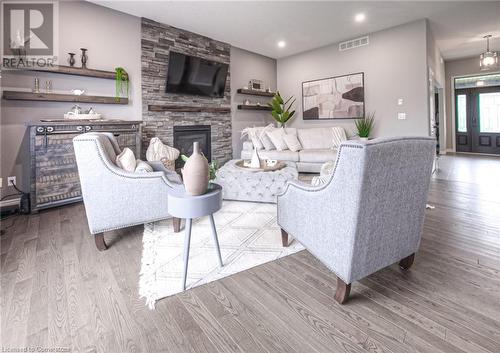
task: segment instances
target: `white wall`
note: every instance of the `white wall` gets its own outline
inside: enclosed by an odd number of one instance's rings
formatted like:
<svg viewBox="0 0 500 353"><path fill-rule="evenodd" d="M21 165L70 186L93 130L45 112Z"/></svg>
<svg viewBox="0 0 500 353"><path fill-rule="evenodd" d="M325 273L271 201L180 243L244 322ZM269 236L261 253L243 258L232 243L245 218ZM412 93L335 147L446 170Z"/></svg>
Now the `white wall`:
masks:
<svg viewBox="0 0 500 353"><path fill-rule="evenodd" d="M231 47L231 87L232 109L232 126L233 158L240 158L242 145L241 134L241 130L247 127L254 126L263 126L274 121L268 111L237 110L237 105L242 104L245 99L250 99L253 103L259 101L264 104L270 102L270 98L244 95L236 93L237 89L248 85L249 79L259 79L265 81L266 87L270 86L272 91L276 91L276 60L235 47Z"/></svg>
<svg viewBox="0 0 500 353"><path fill-rule="evenodd" d="M449 132L446 127L446 114L447 108L445 96L446 96L446 90L445 65L439 48L436 43L434 36L427 20L427 63L429 70L428 76L429 84L429 116L435 117L435 93L439 94L439 135L440 150L442 153L446 153L446 137Z"/></svg>
<svg viewBox="0 0 500 353"><path fill-rule="evenodd" d="M318 121L302 120L301 83L305 81L359 72L365 72L365 102L367 112L376 111L376 124L373 136L418 135L429 135L428 104L426 29L426 20L414 22L371 34L369 45L351 50L340 52L335 44L278 60L277 67L278 88L284 97L293 96L297 98L296 108L298 113L290 125L295 127L342 126L354 134L354 120L347 119ZM407 112L407 120L397 120L397 112ZM404 98L404 105L401 107L397 105L398 98Z"/></svg>
<svg viewBox="0 0 500 353"><path fill-rule="evenodd" d="M88 48L88 67L98 69L113 71L115 67L121 66L127 70L131 77L130 94L130 103L126 105L80 104L82 108L87 109L92 106L97 112L103 113L105 118L112 119L141 120L141 107L140 18L135 17L83 1L73 2L61 2L59 4L59 32L60 64L67 65L68 52L78 53L76 66L79 65L79 48L83 47ZM44 118L60 118L74 105L70 103L15 101L9 101L1 99L1 175L4 179L3 193L12 192L6 188L6 176L17 175L18 185L22 179L23 164L28 163L26 131L25 122ZM115 80L109 80L57 74L2 71L2 89L30 90L33 86L33 80L35 76L40 78L42 90L46 80L52 80L54 91L68 91L75 88L85 89L88 94L106 95L115 96ZM24 190L28 189L28 185L23 185Z"/></svg>

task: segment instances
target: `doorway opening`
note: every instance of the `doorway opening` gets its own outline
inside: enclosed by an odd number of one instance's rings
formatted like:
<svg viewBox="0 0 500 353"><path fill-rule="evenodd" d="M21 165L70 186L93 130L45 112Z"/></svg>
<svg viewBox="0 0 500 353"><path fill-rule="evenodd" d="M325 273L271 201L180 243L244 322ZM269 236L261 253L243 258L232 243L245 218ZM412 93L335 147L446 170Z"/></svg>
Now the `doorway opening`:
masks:
<svg viewBox="0 0 500 353"><path fill-rule="evenodd" d="M478 76L455 78L454 86L455 86L454 98L455 110L456 152L468 152L500 155L500 74L491 74Z"/></svg>

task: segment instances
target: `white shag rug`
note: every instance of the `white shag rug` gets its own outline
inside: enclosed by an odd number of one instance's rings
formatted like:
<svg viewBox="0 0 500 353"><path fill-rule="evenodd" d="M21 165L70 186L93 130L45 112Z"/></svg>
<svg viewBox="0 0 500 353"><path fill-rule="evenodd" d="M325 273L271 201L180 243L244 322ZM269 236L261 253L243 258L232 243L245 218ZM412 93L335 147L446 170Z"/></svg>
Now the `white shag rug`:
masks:
<svg viewBox="0 0 500 353"><path fill-rule="evenodd" d="M289 247L283 248L281 241L281 233L276 221L276 204L271 204L231 201L224 201L222 209L214 215L224 267L218 266L216 253L211 234L208 216L193 220L187 282L187 289L217 280L230 275L297 252L305 248L296 241L291 241ZM143 250L139 284L139 293L141 297L146 299L146 304L153 310L156 301L182 291L181 287L183 264L184 226L180 233L174 233L171 220L162 221L146 224L143 237Z"/></svg>

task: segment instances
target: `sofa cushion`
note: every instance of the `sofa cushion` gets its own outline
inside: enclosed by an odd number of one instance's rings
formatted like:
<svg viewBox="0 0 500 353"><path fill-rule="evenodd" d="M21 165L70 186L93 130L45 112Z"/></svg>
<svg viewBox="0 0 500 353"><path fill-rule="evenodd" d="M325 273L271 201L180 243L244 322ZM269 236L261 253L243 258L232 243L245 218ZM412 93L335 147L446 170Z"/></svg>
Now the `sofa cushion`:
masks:
<svg viewBox="0 0 500 353"><path fill-rule="evenodd" d="M278 151L282 151L287 149L288 148L286 143L284 140L284 136L285 134L284 129L280 128L276 128L272 129L267 129L266 133L269 138Z"/></svg>
<svg viewBox="0 0 500 353"><path fill-rule="evenodd" d="M289 150L293 151L291 152L296 152L302 149L302 147L296 135L290 134L284 134L283 137L283 139L287 146Z"/></svg>
<svg viewBox="0 0 500 353"><path fill-rule="evenodd" d="M332 127L333 141L333 146L336 148L340 147L340 144L348 139L347 138L344 128L340 127Z"/></svg>
<svg viewBox="0 0 500 353"><path fill-rule="evenodd" d="M266 150L262 150L258 152L261 159L274 159L284 161L291 161L296 162L300 159L299 158L298 152L293 152L289 150L280 151L276 150L272 150L268 151Z"/></svg>
<svg viewBox="0 0 500 353"><path fill-rule="evenodd" d="M271 130L275 128L274 127L272 124L269 124L269 125L263 128L259 136L263 146L265 150L271 150L275 149L275 147L271 140L266 133L266 132Z"/></svg>
<svg viewBox="0 0 500 353"><path fill-rule="evenodd" d="M337 155L337 149L304 149L298 152L300 162L323 163L328 161L335 160Z"/></svg>
<svg viewBox="0 0 500 353"><path fill-rule="evenodd" d="M132 150L128 148L124 148L120 154L116 157L116 162L117 166L125 170L130 172L134 172L136 167L136 159Z"/></svg>
<svg viewBox="0 0 500 353"><path fill-rule="evenodd" d="M332 129L328 128L307 128L305 129L297 129L298 138L301 144L303 149L328 149L334 147L333 142L333 134Z"/></svg>

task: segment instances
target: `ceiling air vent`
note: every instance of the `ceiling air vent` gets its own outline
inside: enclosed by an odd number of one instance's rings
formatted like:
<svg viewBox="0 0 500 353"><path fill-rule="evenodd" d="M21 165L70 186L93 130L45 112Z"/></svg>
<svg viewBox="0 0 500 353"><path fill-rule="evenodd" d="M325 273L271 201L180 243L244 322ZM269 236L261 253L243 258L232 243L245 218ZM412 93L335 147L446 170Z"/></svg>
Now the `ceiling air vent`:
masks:
<svg viewBox="0 0 500 353"><path fill-rule="evenodd" d="M356 48L362 46L368 45L369 43L369 36L364 36L366 37L362 37L355 39L339 43L339 51L343 51Z"/></svg>

